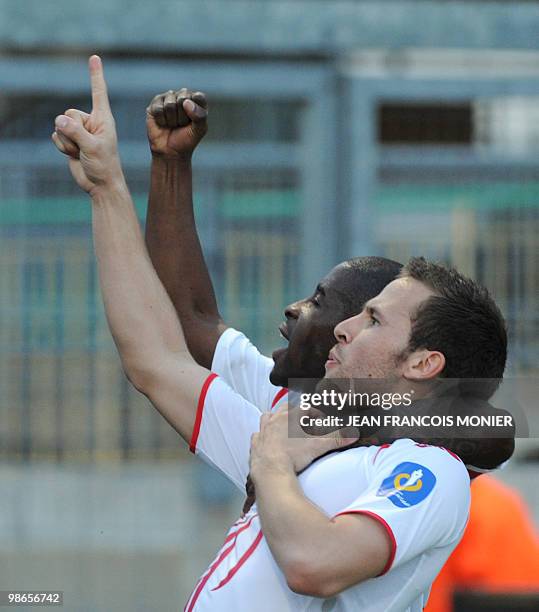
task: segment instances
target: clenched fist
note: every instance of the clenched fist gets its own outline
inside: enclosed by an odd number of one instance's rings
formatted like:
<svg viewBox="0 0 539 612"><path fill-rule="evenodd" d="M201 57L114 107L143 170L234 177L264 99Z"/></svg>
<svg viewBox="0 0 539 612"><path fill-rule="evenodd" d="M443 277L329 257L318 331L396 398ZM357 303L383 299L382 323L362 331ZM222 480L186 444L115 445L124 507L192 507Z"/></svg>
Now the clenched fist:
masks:
<svg viewBox="0 0 539 612"><path fill-rule="evenodd" d="M194 150L207 131L207 102L205 94L183 88L176 91L169 91L155 96L146 110L146 121L149 143L153 156L190 159Z"/></svg>

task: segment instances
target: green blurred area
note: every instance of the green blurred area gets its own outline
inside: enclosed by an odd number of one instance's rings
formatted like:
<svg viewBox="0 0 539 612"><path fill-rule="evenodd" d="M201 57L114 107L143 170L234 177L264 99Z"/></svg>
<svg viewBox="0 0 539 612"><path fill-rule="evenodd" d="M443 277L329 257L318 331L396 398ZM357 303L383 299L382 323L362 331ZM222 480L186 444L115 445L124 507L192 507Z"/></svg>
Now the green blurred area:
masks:
<svg viewBox="0 0 539 612"><path fill-rule="evenodd" d="M401 184L394 186L381 186L377 191L374 204L379 212L449 212L455 208L478 210L503 210L517 208L535 208L539 206L539 182L516 183L512 182L489 182L463 185L433 185ZM0 205L0 225L5 226L30 224L35 225L83 224L91 222L91 212L87 197L83 195L74 197L50 197L4 200ZM221 217L232 220L284 218L298 216L300 209L300 194L293 190L261 190L238 193L228 191L222 194L219 209ZM135 195L134 200L139 218L144 219L146 210L146 195ZM195 197L196 212L205 210L204 197Z"/></svg>

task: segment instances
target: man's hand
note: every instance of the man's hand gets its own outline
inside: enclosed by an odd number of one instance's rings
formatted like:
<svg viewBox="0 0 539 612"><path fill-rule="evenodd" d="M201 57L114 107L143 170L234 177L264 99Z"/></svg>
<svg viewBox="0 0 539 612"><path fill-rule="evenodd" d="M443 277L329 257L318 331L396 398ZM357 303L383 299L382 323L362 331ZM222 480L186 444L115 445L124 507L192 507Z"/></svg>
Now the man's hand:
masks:
<svg viewBox="0 0 539 612"><path fill-rule="evenodd" d="M175 92L171 90L155 96L148 107L146 113L146 121L149 143L153 156L190 159L194 150L207 131L207 103L205 94L201 92L195 92L183 88Z"/></svg>
<svg viewBox="0 0 539 612"><path fill-rule="evenodd" d="M250 471L255 485L262 472L267 469L282 471L292 471L297 474L307 467L317 458L329 452L339 450L356 442L358 437L349 438L343 436L343 432L338 430L327 435L315 436L307 436L301 429L299 418L304 412L295 407L290 409L286 408L272 414L267 413L262 415L260 425L260 431L252 435L250 461ZM346 434L351 434L347 429Z"/></svg>
<svg viewBox="0 0 539 612"><path fill-rule="evenodd" d="M76 109L67 109L63 115L56 116L55 131L52 135L53 142L61 152L69 156L69 164L71 172L78 185L91 195L102 186L110 187L124 182L123 175L117 149L117 139L114 119L111 112L101 59L94 54L89 60L92 100L92 110L90 114Z"/></svg>

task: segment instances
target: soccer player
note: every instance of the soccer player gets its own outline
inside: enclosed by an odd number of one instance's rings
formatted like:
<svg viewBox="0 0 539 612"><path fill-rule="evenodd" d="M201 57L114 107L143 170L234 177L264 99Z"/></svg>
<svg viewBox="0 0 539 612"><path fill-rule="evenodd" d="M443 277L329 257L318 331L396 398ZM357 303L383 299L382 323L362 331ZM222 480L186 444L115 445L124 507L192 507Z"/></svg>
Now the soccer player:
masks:
<svg viewBox="0 0 539 612"><path fill-rule="evenodd" d="M99 57L91 56L92 114L71 109L56 118L53 141L67 155L74 180L91 196L94 238L102 293L109 325L128 377L197 452L222 470L240 489L250 468L257 489L258 505L232 527L219 554L198 583L185 609L189 610L312 610L419 611L424 607L430 583L460 539L467 520L469 501L469 476L461 460L445 449L401 439L387 445L353 448L312 461L347 442L336 437L289 439L287 409L263 415L217 376L196 363L191 356L173 306L148 257L118 156L115 128ZM441 374L470 378L499 377L503 374L506 352L505 328L499 311L487 293L459 274L421 260L411 262L361 313L340 323L335 330L337 344L326 363L326 377L379 377L388 379L388 391L410 390L430 394ZM452 354L452 337L460 341L458 354ZM429 348L432 341L443 348Z"/></svg>
<svg viewBox="0 0 539 612"><path fill-rule="evenodd" d="M333 330L338 323L360 312L367 301L375 296L400 273L401 264L381 257L364 257L348 260L336 266L320 281L312 295L291 304L284 310L285 320L280 327L281 335L289 342L287 347L274 351L271 359L261 354L244 334L226 325L219 313L215 295L196 230L193 208L191 158L196 147L207 132L208 103L204 93L183 88L175 92L171 90L155 96L147 109L147 133L152 154L151 183L146 228L146 241L151 259L178 313L190 351L198 363L218 374L236 391L262 412L274 410L286 403L289 380L294 379L297 385L322 378L328 353L335 341ZM497 468L511 456L514 448L514 440L512 436L504 438L473 440L469 436L464 440L446 439L444 444L461 455L472 476ZM475 404L478 412L497 413L493 407L486 402ZM254 491L249 480L245 511L249 508L254 498Z"/></svg>

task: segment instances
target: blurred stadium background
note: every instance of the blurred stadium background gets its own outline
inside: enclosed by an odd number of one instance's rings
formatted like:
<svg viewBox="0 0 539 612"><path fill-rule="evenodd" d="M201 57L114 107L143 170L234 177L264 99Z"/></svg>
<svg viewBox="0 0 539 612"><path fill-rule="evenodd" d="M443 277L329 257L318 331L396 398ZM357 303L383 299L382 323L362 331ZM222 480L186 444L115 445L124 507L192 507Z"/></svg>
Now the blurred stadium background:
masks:
<svg viewBox="0 0 539 612"><path fill-rule="evenodd" d="M353 255L381 254L404 262L413 253L450 262L490 287L507 318L511 335L509 375L537 378L539 357L539 8L535 2L353 1L156 1L149 3L95 0L89 6L61 0L46 4L33 0L0 0L0 459L0 589L64 589L66 610L174 610L180 607L221 542L226 527L239 511L241 496L190 457L175 434L126 383L104 319L92 251L89 207L49 140L55 115L70 107L89 109L86 57L94 51L103 55L128 180L143 220L151 163L145 137L144 114L147 103L158 91L185 86L206 91L210 101L210 132L194 157L197 222L225 320L245 331L266 352L275 348L284 304L311 291L316 281L338 261ZM519 444L518 458L499 477L521 491L538 520L537 440L524 440Z"/></svg>

